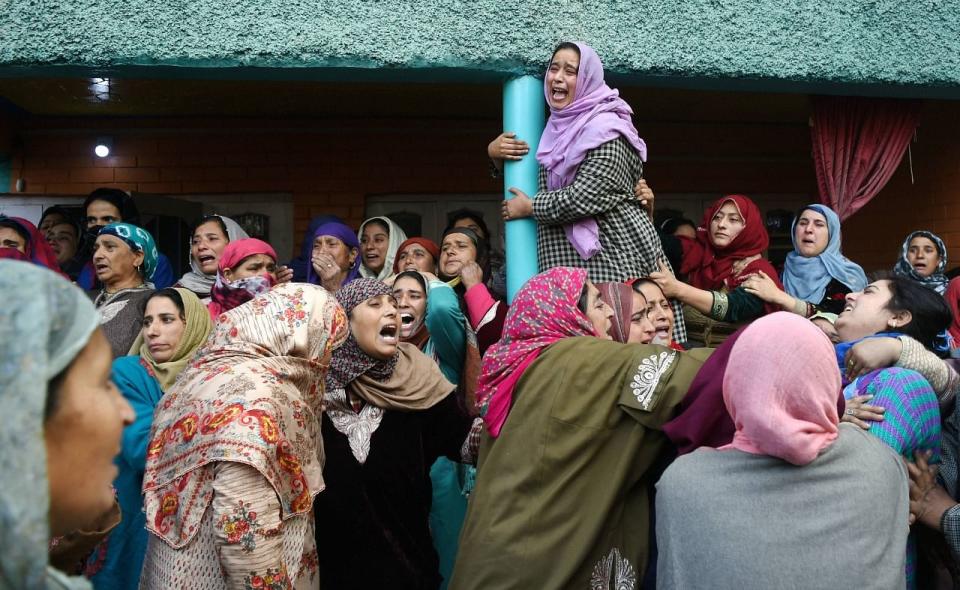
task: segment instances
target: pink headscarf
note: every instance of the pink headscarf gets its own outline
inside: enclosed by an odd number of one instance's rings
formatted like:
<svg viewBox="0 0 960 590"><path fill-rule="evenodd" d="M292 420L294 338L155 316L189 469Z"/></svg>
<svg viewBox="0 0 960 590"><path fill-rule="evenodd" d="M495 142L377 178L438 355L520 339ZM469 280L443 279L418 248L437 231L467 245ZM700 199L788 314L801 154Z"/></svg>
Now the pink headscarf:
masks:
<svg viewBox="0 0 960 590"><path fill-rule="evenodd" d="M597 336L595 329L585 314L578 309L577 304L587 279L587 273L583 268L555 267L533 277L518 291L508 313L500 341L489 348L484 356L477 392L477 403L491 436L498 436L511 406L515 386L527 368L545 348L563 338L582 336Z"/></svg>
<svg viewBox="0 0 960 590"><path fill-rule="evenodd" d="M719 449L734 448L748 453L773 456L795 465L806 465L837 438L839 421L837 399L841 381L833 347L827 337L808 320L788 312L778 312L756 320L742 334L731 351L723 382L723 397L736 429L732 443Z"/></svg>
<svg viewBox="0 0 960 590"><path fill-rule="evenodd" d="M269 256L276 262L277 254L270 244L255 238L245 238L231 241L224 249L218 263L218 271L216 281L211 291L211 300L208 304L208 309L215 322L221 314L231 310L254 298L258 294L268 292L273 286L274 282L271 276L256 276L244 278L233 282L228 281L222 273L227 269L234 269L245 259L251 256L261 254Z"/></svg>
<svg viewBox="0 0 960 590"><path fill-rule="evenodd" d="M594 49L585 43L577 42L580 59L573 102L561 110L551 109L551 115L541 136L536 156L539 163L547 169L547 190L557 190L573 183L578 168L588 151L621 136L631 144L645 163L647 156L646 144L640 137L632 122L633 109L620 97L618 92L605 84L602 62ZM589 217L565 226L566 236L584 260L588 259L600 250L599 229L595 218ZM550 98L549 78L545 75L544 90L548 105Z"/></svg>

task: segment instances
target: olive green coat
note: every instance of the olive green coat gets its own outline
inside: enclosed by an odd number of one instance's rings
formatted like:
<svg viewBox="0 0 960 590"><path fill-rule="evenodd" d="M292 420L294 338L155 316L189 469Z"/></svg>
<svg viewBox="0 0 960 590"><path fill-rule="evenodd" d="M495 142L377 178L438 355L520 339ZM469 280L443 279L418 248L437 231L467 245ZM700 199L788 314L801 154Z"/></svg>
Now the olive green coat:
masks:
<svg viewBox="0 0 960 590"><path fill-rule="evenodd" d="M623 344L587 337L565 339L549 347L527 370L517 385L510 413L497 439L486 437L481 446L476 485L470 501L450 590L632 588L638 586L647 562L649 527L649 471L669 443L659 428L672 417L709 350L678 352L660 346Z"/></svg>

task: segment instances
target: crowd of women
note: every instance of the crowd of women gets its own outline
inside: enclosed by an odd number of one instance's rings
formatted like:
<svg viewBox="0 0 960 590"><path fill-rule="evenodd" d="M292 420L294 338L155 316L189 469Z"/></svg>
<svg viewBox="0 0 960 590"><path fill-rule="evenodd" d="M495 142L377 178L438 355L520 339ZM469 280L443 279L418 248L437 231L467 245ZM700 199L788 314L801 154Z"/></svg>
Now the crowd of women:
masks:
<svg viewBox="0 0 960 590"><path fill-rule="evenodd" d="M653 224L654 193L641 177L647 148L631 122L631 108L605 83L599 56L584 43L562 43L551 56L543 87L551 115L535 155L541 167L537 194L514 193L503 205L503 219L536 218L540 271L506 302L505 262L482 215L466 210L453 213L438 240L409 236L387 216L368 219L356 230L332 215L311 221L298 256L284 265L269 243L250 237L228 216L206 215L192 228L190 269L180 277L142 225L134 201L122 191L101 188L87 197L82 220L55 206L36 225L23 218L0 218L0 407L7 423L0 431L0 588L453 588L930 588L960 585L960 417L955 399L960 388L960 280L948 279L946 244L928 230L909 233L892 272L871 277L842 254L840 218L824 204L805 205L792 222L793 249L780 269L763 256L770 242L759 206L743 194L722 196L706 210L701 225L679 218ZM527 142L508 130L487 146L494 173L530 152Z"/></svg>

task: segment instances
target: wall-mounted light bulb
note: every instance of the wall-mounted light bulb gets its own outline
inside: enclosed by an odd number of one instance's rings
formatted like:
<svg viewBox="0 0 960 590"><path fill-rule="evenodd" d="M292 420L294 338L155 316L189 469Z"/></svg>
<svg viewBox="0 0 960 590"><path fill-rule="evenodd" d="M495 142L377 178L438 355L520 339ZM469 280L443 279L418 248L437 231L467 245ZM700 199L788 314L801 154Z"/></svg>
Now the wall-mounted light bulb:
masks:
<svg viewBox="0 0 960 590"><path fill-rule="evenodd" d="M113 145L112 138L106 137L97 138L94 150L95 155L101 158L109 156Z"/></svg>

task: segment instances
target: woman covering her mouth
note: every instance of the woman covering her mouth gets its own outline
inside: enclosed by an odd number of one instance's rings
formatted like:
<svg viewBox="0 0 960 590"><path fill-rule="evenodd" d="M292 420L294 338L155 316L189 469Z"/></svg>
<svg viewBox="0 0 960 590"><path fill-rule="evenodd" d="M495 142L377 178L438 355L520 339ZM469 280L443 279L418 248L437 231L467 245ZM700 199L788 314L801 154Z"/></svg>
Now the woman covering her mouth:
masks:
<svg viewBox="0 0 960 590"><path fill-rule="evenodd" d="M445 378L437 364L410 343L399 342L401 321L391 288L377 279L359 278L340 288L336 296L349 317L349 337L333 356L327 377L322 432L326 461L323 475L328 487L315 500L320 576L324 586L336 588L372 588L376 587L437 588L442 580L428 522L432 492L429 469L440 456L461 462L461 451L473 420L460 409L453 384Z"/></svg>

